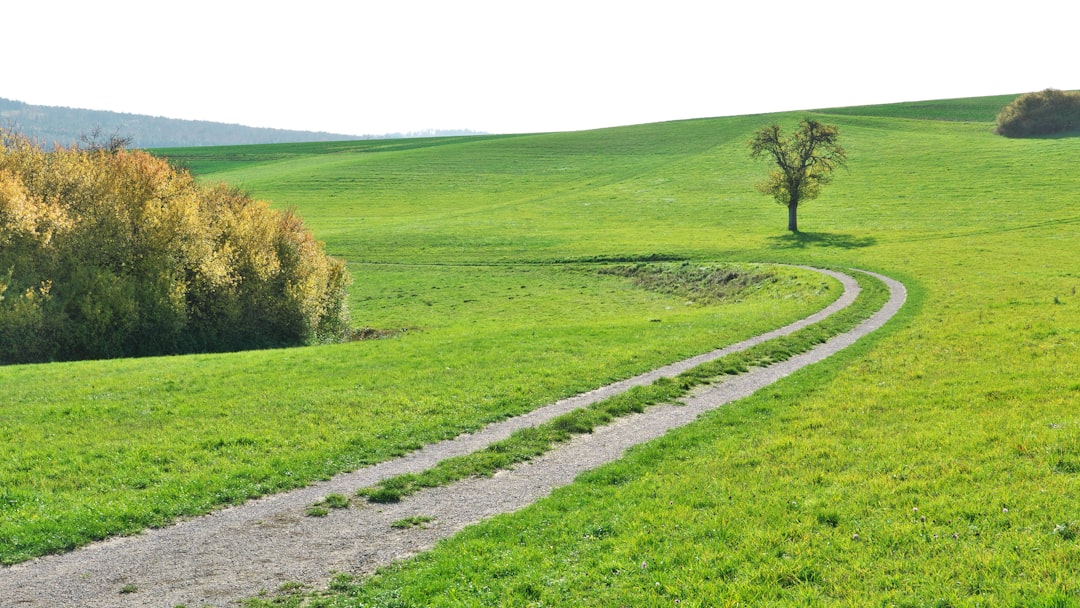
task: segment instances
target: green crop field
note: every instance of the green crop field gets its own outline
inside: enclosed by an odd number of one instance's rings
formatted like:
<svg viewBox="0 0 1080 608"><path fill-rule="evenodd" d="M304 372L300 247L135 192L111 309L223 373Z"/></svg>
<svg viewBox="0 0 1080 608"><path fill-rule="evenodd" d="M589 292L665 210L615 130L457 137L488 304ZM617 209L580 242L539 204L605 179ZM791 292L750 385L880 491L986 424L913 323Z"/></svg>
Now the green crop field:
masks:
<svg viewBox="0 0 1080 608"><path fill-rule="evenodd" d="M776 262L870 269L903 280L912 297L887 328L839 355L638 449L520 513L494 518L368 580L336 579L328 596L293 596L266 603L359 606L724 605L1069 606L1080 604L1080 214L1073 202L1080 189L1080 138L1006 139L992 134L992 116L1010 97L831 110L814 117L838 125L850 161L819 199L801 208L799 236L786 233L786 211L752 188L769 167L749 160L746 143L754 129L775 120L790 128L803 114L704 119L573 133L162 151L208 180L226 180L282 207L295 207L332 254L347 259L355 278L350 300L356 325L390 331L390 338L331 346L237 354L0 368L0 559L8 563L299 484L390 455L771 328L820 308L837 296L837 285L813 275L751 264ZM726 300L688 305L685 296L641 289L599 267L662 260L669 269L731 263L775 273L775 280Z"/></svg>

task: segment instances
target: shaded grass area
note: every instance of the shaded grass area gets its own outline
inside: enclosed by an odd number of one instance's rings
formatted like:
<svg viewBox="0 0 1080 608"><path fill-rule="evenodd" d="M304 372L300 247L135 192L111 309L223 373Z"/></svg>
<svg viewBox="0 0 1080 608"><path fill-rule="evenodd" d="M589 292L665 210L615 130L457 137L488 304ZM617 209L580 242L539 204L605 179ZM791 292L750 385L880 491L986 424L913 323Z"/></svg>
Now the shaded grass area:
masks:
<svg viewBox="0 0 1080 608"><path fill-rule="evenodd" d="M510 437L471 454L450 458L421 473L404 474L387 479L372 487L362 489L356 493L374 503L396 502L425 488L438 487L472 476L488 476L539 456L576 435L590 433L597 427L625 415L643 412L648 406L664 403L675 403L695 387L715 381L723 375L739 375L754 367L765 367L804 352L840 333L847 331L879 309L888 298L888 291L880 281L872 277L857 274L862 290L858 299L852 305L822 321L793 333L695 367L672 378L661 378L649 385L634 387L624 393L557 417L540 425L515 431ZM716 286L715 276L730 277L730 273L694 272L695 285ZM664 289L670 288L673 281L663 273L650 273L664 278ZM632 274L641 277L645 272L638 267ZM627 269L615 269L620 275ZM730 280L719 282L728 286Z"/></svg>
<svg viewBox="0 0 1080 608"><path fill-rule="evenodd" d="M634 284L641 288L684 298L691 303L705 304L719 302L760 287L766 278L761 276L739 271L736 267L712 266L695 266L685 263L677 267L665 267L639 263L634 265L622 265L601 269L600 273L631 278Z"/></svg>

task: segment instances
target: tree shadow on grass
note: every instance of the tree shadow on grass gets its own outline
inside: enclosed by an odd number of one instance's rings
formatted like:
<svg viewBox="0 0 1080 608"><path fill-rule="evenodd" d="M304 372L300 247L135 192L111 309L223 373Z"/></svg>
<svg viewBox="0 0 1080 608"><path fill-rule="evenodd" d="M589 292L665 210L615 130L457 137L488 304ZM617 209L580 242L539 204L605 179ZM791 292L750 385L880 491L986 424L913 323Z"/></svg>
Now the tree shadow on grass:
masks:
<svg viewBox="0 0 1080 608"><path fill-rule="evenodd" d="M769 237L770 247L776 249L804 249L812 247L832 247L846 249L852 249L868 247L876 244L876 239L872 237L861 237L849 234L809 232L795 232L773 237Z"/></svg>
<svg viewBox="0 0 1080 608"><path fill-rule="evenodd" d="M1062 132L1047 134L1042 134L1024 135L1009 137L1011 139L1025 139L1048 140L1052 140L1074 138L1080 137L1080 130L1075 129Z"/></svg>

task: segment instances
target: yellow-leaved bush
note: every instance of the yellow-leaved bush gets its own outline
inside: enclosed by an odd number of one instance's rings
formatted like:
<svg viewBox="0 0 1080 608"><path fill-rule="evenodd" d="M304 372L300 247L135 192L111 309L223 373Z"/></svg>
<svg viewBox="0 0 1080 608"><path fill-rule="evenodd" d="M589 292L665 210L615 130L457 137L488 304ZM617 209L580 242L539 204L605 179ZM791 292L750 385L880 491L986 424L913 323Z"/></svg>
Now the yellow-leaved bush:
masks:
<svg viewBox="0 0 1080 608"><path fill-rule="evenodd" d="M199 185L192 176L143 151L64 148L48 152L19 136L0 132L0 363L11 363L239 350L345 340L351 332L346 301L351 278L342 261L329 256L293 212L276 210L233 187Z"/></svg>

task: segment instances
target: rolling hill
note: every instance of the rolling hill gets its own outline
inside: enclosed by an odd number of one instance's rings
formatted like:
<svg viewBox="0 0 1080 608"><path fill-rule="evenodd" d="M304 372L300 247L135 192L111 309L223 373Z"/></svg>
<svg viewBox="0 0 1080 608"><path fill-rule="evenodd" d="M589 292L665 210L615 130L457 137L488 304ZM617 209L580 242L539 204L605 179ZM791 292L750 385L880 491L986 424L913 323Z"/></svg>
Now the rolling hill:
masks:
<svg viewBox="0 0 1080 608"><path fill-rule="evenodd" d="M299 484L395 454L774 326L829 300L829 288L794 277L782 289L714 307L640 289L597 269L663 260L666 268L697 268L722 263L783 263L872 270L903 280L911 298L897 318L863 343L639 449L516 514L494 518L370 579L335 579L332 597L315 597L310 605L688 605L1075 606L1080 604L1080 382L1080 288L1077 137L1011 140L992 134L1002 97L818 111L813 117L839 126L850 166L799 216L805 233L787 234L784 211L752 188L769 167L748 160L746 143L754 129L775 120L790 126L806 113L703 119L569 133L161 150L207 180L228 182L302 215L332 254L346 258L356 279L349 299L358 324L400 331L391 339L283 351L0 368L0 540L8 563ZM272 605L301 605L302 599L284 598Z"/></svg>

